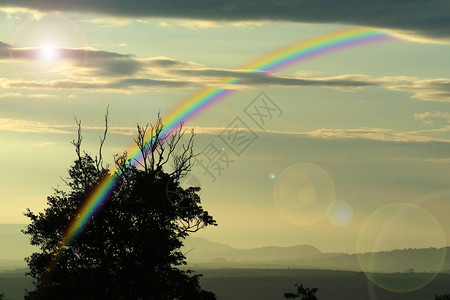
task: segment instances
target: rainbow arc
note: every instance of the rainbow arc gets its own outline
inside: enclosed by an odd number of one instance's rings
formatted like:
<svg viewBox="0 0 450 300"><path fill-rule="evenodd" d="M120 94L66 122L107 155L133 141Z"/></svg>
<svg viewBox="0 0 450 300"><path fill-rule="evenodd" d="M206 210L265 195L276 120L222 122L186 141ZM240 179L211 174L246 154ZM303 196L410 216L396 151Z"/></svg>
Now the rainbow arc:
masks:
<svg viewBox="0 0 450 300"><path fill-rule="evenodd" d="M367 28L351 28L315 37L289 45L238 68L255 72L266 72L273 73L279 71L295 64L338 51L363 45L394 39L394 37L385 32ZM185 123L191 120L208 108L239 90L207 87L192 95L162 118L164 126L161 136L166 136L178 128L181 122ZM62 238L60 251L62 251L88 226L90 221L109 198L114 189L120 175L116 169L113 174L102 179L81 206L78 211L77 215L68 226ZM131 146L127 152L130 159L136 162L143 158L137 146ZM231 86L239 81L239 78L226 78L222 81L226 86ZM153 136L146 136L146 143L152 140ZM57 253L53 262L55 264L61 253Z"/></svg>

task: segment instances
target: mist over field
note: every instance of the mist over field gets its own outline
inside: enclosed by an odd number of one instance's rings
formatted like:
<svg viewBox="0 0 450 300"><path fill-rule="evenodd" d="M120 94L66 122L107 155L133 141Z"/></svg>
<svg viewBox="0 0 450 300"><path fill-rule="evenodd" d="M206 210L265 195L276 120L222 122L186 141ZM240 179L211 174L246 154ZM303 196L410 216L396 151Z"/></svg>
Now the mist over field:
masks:
<svg viewBox="0 0 450 300"><path fill-rule="evenodd" d="M323 252L311 245L301 245L286 247L275 246L244 249L237 249L227 245L209 241L203 238L191 237L184 242L183 252L186 256L188 264L186 268L192 269L203 275L201 279L202 286L215 292L219 299L233 300L248 299L281 299L284 292L294 289L294 283L299 282L319 288L319 299L342 300L356 297L360 299L370 299L368 294L376 295L377 299L432 299L435 294L444 294L450 278L450 259L445 255L449 248L400 249L375 253L356 254ZM23 289L32 287L30 278L23 276L27 269L25 263L20 258L28 255L34 250L23 235L17 233L25 226L17 223L17 225L0 225L0 240L7 241L0 250L0 255L7 259L0 260L0 288L8 294L11 300L22 299ZM384 283L406 289L401 292L384 289L372 283L367 277L375 274ZM377 259L376 269L372 269L370 273L364 273L364 262L373 258ZM21 251L11 251L11 249L21 249Z"/></svg>

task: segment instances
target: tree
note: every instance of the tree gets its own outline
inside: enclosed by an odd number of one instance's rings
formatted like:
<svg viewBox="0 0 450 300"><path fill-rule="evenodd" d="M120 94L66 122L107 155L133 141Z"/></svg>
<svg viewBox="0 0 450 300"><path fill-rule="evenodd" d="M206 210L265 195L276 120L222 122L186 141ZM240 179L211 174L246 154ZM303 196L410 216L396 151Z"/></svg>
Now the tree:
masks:
<svg viewBox="0 0 450 300"><path fill-rule="evenodd" d="M298 285L298 283L295 284L297 290L295 294L290 292L284 294L285 299L293 299L298 298L301 300L317 300L317 297L315 296L316 292L317 294L318 288L312 288L312 289L304 287L303 284Z"/></svg>
<svg viewBox="0 0 450 300"><path fill-rule="evenodd" d="M284 294L284 297L287 299L295 299L299 297L300 296L295 293L288 292Z"/></svg>
<svg viewBox="0 0 450 300"><path fill-rule="evenodd" d="M81 150L81 122L78 122L78 138L71 143L75 146L76 159L68 171L70 177L65 180L69 191L57 189L47 199L47 208L36 215L28 209L25 215L32 220L23 233L31 236L31 243L40 247L40 252L34 253L26 259L30 269L29 275L34 278L35 289L28 292L25 298L30 300L41 299L110 299L141 300L188 299L215 299L214 294L200 289L198 275L189 270L180 270L179 266L186 264L184 254L179 250L188 234L217 223L200 205L199 188L195 187L183 189L178 181L191 170L195 156L193 149L194 132L185 142L185 131L181 126L166 137L162 134L164 126L159 115L155 125L137 126L137 137L135 141L143 159L139 161L130 160L126 153L115 157L116 175L103 165L102 150L108 131L108 112L105 117L106 126L104 134L100 140L99 155L94 157ZM77 238L66 246L61 241L67 226L77 216L79 207L105 176L117 176L115 188L96 216L89 217L89 224ZM148 134L154 137L146 143Z"/></svg>
<svg viewBox="0 0 450 300"><path fill-rule="evenodd" d="M5 300L5 294L4 293L0 293L0 300Z"/></svg>
<svg viewBox="0 0 450 300"><path fill-rule="evenodd" d="M435 300L450 300L450 294L444 294L442 295L435 295Z"/></svg>

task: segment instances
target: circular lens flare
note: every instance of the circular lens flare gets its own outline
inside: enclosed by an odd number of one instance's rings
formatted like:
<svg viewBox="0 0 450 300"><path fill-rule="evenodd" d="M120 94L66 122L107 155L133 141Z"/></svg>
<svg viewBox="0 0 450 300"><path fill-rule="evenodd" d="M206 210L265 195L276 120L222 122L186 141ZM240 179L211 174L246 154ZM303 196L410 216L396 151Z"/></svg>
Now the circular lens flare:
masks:
<svg viewBox="0 0 450 300"><path fill-rule="evenodd" d="M352 207L348 202L340 200L336 200L329 205L327 211L327 219L330 224L337 227L342 227L347 225L351 222L353 215L353 211Z"/></svg>
<svg viewBox="0 0 450 300"><path fill-rule="evenodd" d="M357 247L359 265L369 280L379 287L392 292L410 292L420 289L432 281L441 270L446 257L446 238L441 225L431 213L419 206L411 203L393 203L382 207L371 214L362 225L358 234Z"/></svg>
<svg viewBox="0 0 450 300"><path fill-rule="evenodd" d="M274 204L281 216L290 222L296 225L301 226L313 225L323 220L326 216L327 207L335 200L335 187L334 182L330 175L322 168L314 164L308 163L298 163L287 168L275 177L273 190Z"/></svg>

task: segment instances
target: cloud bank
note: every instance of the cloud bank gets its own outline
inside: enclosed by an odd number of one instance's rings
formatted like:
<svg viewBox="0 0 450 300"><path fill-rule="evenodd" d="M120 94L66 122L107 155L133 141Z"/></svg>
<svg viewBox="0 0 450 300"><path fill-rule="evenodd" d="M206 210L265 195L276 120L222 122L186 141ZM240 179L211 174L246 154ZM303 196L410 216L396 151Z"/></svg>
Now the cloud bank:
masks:
<svg viewBox="0 0 450 300"><path fill-rule="evenodd" d="M258 87L324 87L345 90L352 90L370 87L381 87L386 89L412 93L412 97L418 100L440 102L450 102L450 79L446 78L427 79L404 76L395 76L375 77L358 74L346 74L330 77L302 76L280 76L276 74L251 70L208 68L196 62L179 60L166 57L155 57L139 58L132 55L94 49L82 49L59 48L53 49L54 55L48 65L48 69L41 72L41 77L37 80L19 78L15 79L0 78L0 87L14 90L1 93L0 98L12 97L20 89L47 90L66 90L73 89L93 91L110 91L124 93L142 92L154 88L199 88L207 86L226 89L241 89ZM15 48L11 45L0 41L0 64L12 62L18 64L22 64L24 69L28 69L30 74L35 74L34 64L39 65L49 59L45 57L45 48ZM239 78L238 84L226 84L226 78ZM46 80L45 73L54 75Z"/></svg>
<svg viewBox="0 0 450 300"><path fill-rule="evenodd" d="M177 18L216 21L285 21L309 23L331 23L377 27L401 30L437 38L450 38L450 5L448 1L438 0L415 0L401 1L381 0L377 1L363 0L282 0L267 1L255 0L189 0L169 0L165 1L151 0L136 0L132 1L120 0L80 0L76 1L66 0L1 0L0 7L11 10L12 8L28 9L44 13L57 11L100 14L116 17L135 17L139 18L152 17Z"/></svg>
<svg viewBox="0 0 450 300"><path fill-rule="evenodd" d="M411 131L401 132L390 129L384 128L360 127L362 128L344 129L331 129L323 128L304 132L278 131L251 129L259 134L278 135L288 137L298 136L301 137L309 137L323 139L351 139L370 140L388 142L415 143L422 143L433 142L450 143L450 139L435 138L422 135L424 131ZM6 118L0 118L0 131L39 133L72 134L77 128L75 125L49 124L41 122L26 120ZM193 128L196 134L217 135L227 128L219 127L204 127L198 126ZM123 135L134 135L137 129L133 127L115 127L113 126L108 128L111 133ZM86 130L103 131L105 127L99 126L82 126Z"/></svg>
<svg viewBox="0 0 450 300"><path fill-rule="evenodd" d="M338 88L358 88L380 84L380 82L363 76L351 75L323 78L284 77L269 73L243 70L204 68L201 64L187 61L182 61L165 57L137 58L132 55L92 49L75 49L59 48L53 50L54 54L48 72L59 75L60 79L49 79L29 80L0 78L0 87L14 89L70 89L130 91L157 87L168 88L180 88L210 86L222 87L226 77L240 78L239 83L225 88L237 89L260 86L283 86L287 87L304 86L316 86ZM33 62L38 64L49 59L45 57L45 48L16 48L0 41L0 63L14 62L25 65L34 73Z"/></svg>
<svg viewBox="0 0 450 300"><path fill-rule="evenodd" d="M413 98L429 101L444 102L450 102L450 78L439 78L437 79L419 80L411 82L408 84L398 85L394 85L389 88L395 90L410 92L414 93Z"/></svg>

